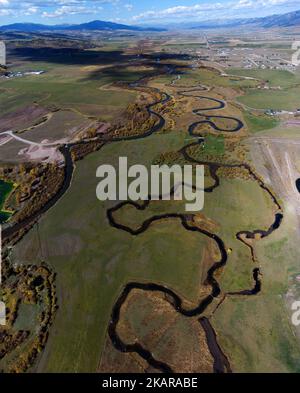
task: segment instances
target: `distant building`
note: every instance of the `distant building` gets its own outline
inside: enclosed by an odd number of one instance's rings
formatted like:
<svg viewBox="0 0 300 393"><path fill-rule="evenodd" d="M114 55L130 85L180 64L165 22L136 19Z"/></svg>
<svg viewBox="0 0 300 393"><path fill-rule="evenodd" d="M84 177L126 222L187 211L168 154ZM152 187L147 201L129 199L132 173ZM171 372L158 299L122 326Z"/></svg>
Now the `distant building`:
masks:
<svg viewBox="0 0 300 393"><path fill-rule="evenodd" d="M6 66L6 46L4 42L2 41L0 41L0 66Z"/></svg>

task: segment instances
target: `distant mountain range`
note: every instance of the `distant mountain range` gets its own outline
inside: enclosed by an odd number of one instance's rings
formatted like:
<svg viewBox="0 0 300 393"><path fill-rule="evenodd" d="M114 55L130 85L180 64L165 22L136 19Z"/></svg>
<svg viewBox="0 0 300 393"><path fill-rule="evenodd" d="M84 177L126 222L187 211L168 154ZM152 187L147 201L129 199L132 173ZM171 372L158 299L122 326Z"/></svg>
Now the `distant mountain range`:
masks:
<svg viewBox="0 0 300 393"><path fill-rule="evenodd" d="M29 23L18 23L2 26L0 26L0 31L5 32L9 31L28 32L40 32L69 31L111 31L115 30L140 31L164 31L164 28L147 27L133 26L127 25L104 21L97 20L90 22L81 24L73 25L48 25Z"/></svg>
<svg viewBox="0 0 300 393"><path fill-rule="evenodd" d="M220 28L224 29L229 28L247 27L260 28L285 27L291 27L300 26L300 10L284 14L267 16L268 17L250 18L228 19L217 19L211 20L186 22L176 23L160 24L155 27L160 27L165 28L169 30L178 30L182 29L186 30L191 29L213 29Z"/></svg>
<svg viewBox="0 0 300 393"><path fill-rule="evenodd" d="M287 27L300 26L300 9L299 11L291 12L286 14L280 15L275 15L263 18L262 17L260 21L257 22L261 24L262 27L270 28L268 27Z"/></svg>
<svg viewBox="0 0 300 393"><path fill-rule="evenodd" d="M300 26L300 10L280 15L273 15L265 17L259 18L237 19L219 20L215 20L199 22L190 23L186 25L186 28L197 29L227 28L232 28L245 26L261 28L291 27Z"/></svg>
<svg viewBox="0 0 300 393"><path fill-rule="evenodd" d="M158 27L138 26L134 26L98 20L82 24L66 25L48 25L28 23L17 23L4 26L0 26L0 31L5 32L9 31L26 32L37 32L78 31L110 31L121 30L137 32L150 31L148 32L163 31L170 29L202 29L225 28L236 28L246 26L257 28L290 27L300 26L300 10L280 15L273 15L261 18L238 19L218 20L213 20L163 25Z"/></svg>

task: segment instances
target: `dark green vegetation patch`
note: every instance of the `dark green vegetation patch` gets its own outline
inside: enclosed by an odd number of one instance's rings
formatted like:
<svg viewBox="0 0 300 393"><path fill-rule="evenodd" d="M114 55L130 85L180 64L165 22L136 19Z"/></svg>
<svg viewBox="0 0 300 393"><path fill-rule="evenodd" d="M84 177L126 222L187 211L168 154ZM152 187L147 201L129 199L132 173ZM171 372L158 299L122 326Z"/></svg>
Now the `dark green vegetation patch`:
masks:
<svg viewBox="0 0 300 393"><path fill-rule="evenodd" d="M12 213L10 212L4 211L2 210L4 205L5 201L13 189L13 184L2 180L0 180L0 224L2 224L7 221L10 217Z"/></svg>

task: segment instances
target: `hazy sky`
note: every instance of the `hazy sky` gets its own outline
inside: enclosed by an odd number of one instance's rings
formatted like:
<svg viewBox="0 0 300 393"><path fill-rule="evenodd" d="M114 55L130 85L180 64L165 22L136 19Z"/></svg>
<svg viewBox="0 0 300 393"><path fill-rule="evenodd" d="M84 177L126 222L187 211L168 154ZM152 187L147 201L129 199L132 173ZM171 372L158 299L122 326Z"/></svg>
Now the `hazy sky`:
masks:
<svg viewBox="0 0 300 393"><path fill-rule="evenodd" d="M0 24L20 22L31 22L48 24L75 23L99 19L132 24L145 23L149 24L186 21L200 21L210 19L240 17L251 17L264 16L276 13L283 13L300 9L300 0L197 0L80 0L0 0Z"/></svg>

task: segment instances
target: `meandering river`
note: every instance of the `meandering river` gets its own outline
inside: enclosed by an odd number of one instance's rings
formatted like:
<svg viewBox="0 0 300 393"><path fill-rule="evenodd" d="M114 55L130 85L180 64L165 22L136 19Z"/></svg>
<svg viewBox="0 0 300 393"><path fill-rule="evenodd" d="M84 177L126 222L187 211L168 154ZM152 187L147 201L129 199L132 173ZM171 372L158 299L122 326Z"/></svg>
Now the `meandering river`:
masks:
<svg viewBox="0 0 300 393"><path fill-rule="evenodd" d="M126 205L130 205L138 210L146 210L151 203L150 199L141 203L126 201L118 204L112 208L107 210L107 217L111 226L119 230L128 232L131 236L138 236L148 230L148 228L156 222L171 219L178 221L186 230L203 235L215 242L220 254L220 259L215 261L213 265L207 272L206 282L211 288L211 292L206 298L202 299L194 309L187 309L183 306L184 300L170 288L154 283L145 283L131 282L124 287L113 308L108 333L112 343L117 350L126 353L136 353L147 361L149 365L163 372L173 372L172 367L168 364L156 359L149 350L137 342L133 344L124 342L120 337L117 331L121 310L131 291L138 289L144 291L165 293L165 300L173 307L175 311L188 318L197 317L206 335L208 347L214 360L214 372L231 372L229 361L217 342L217 336L209 320L201 315L207 308L221 293L220 285L215 276L217 271L226 266L228 258L227 250L223 240L216 234L201 228L195 223L193 214L183 214L175 213L156 215L149 218L137 229L133 229L115 220L115 213ZM185 90L178 91L179 95L186 96L190 94L202 101L211 102L212 106L193 110L194 114L200 116L200 120L189 125L188 132L196 141L182 147L180 152L186 161L207 166L214 182L212 186L206 188L204 192L211 193L220 185L220 179L217 172L222 167L234 168L239 167L248 171L250 175L271 198L277 210L274 220L267 231L257 229L252 232L238 232L235 237L251 248L253 257L253 249L244 239L253 239L257 233L262 237L268 236L280 226L283 217L280 204L273 194L247 163L239 164L224 164L216 162L205 162L197 160L189 155L189 149L193 146L204 143L204 137L197 132L197 126L204 124L208 125L218 132L235 133L240 131L244 125L242 121L233 117L217 115L210 115L211 111L224 109L226 105L224 101L195 93L208 90L203 86L198 86ZM77 144L68 144L60 148L65 158L65 174L64 181L58 193L38 211L22 222L6 228L3 233L3 239L10 239L22 229L30 228L40 217L56 204L69 188L71 183L74 170L74 165L71 154L71 148ZM165 119L153 109L158 104L163 105L171 99L169 95L158 90L149 88L149 90L160 94L161 99L146 106L149 115L157 120L153 126L143 134L127 136L111 136L102 140L104 144L145 138L161 130L165 124ZM228 293L227 295L253 296L260 292L261 288L260 272L257 267L253 271L254 285L252 289L246 289L238 293ZM141 80L130 87L132 88L145 87L145 81ZM228 127L222 128L215 121L221 120L229 123ZM300 180L299 178L298 189L300 193ZM87 141L79 143L90 143Z"/></svg>

